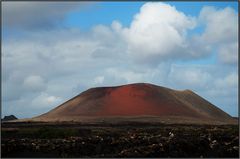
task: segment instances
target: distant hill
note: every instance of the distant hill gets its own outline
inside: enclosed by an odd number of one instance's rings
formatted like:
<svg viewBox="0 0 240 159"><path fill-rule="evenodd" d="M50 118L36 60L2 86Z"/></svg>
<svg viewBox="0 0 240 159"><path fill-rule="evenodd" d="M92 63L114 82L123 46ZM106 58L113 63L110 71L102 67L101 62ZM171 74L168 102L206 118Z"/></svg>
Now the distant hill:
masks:
<svg viewBox="0 0 240 159"><path fill-rule="evenodd" d="M91 120L100 121L100 119L114 121L115 119L128 121L133 119L136 121L146 119L145 121L152 122L158 121L163 122L169 122L173 123L178 122L191 122L195 123L208 122L229 122L234 120L231 116L190 90L185 90L181 91L146 83L136 83L127 85L112 87L104 87L92 88L84 92L44 114L29 120L42 121L78 121L82 122L87 120ZM151 116L153 120L150 120Z"/></svg>
<svg viewBox="0 0 240 159"><path fill-rule="evenodd" d="M1 120L3 121L7 121L19 119L13 115L8 115L10 116L3 116L5 117Z"/></svg>

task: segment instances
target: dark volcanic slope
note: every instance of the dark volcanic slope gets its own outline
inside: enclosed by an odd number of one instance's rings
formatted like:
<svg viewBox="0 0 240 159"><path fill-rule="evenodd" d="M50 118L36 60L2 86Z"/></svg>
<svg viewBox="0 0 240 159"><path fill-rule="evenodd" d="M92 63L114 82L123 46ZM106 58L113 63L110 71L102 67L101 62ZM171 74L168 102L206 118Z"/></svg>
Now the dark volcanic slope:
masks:
<svg viewBox="0 0 240 159"><path fill-rule="evenodd" d="M86 91L66 102L45 114L35 118L47 121L51 119L55 119L60 121L68 118L68 120L75 117L103 117L122 116L126 117L133 116L157 116L164 117L168 116L175 117L185 117L194 118L198 120L210 120L210 119L223 121L232 119L231 116L221 110L209 102L204 99L193 92L189 90L179 91L166 88L150 84L140 83L136 84L132 84L115 87L107 87L93 88Z"/></svg>
<svg viewBox="0 0 240 159"><path fill-rule="evenodd" d="M8 115L10 116L4 116L4 119L3 117L2 121L6 121L15 120L18 118L13 115Z"/></svg>

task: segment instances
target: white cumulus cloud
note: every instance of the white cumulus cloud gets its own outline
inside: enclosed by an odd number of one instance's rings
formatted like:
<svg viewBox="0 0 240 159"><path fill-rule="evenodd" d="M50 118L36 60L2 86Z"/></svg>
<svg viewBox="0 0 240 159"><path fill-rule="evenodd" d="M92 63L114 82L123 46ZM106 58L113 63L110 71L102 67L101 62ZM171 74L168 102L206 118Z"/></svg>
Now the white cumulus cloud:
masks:
<svg viewBox="0 0 240 159"><path fill-rule="evenodd" d="M124 28L124 33L126 40L128 43L129 52L140 61L148 61L149 63L161 61L167 57L178 56L184 56L184 51L180 52L185 48L185 37L187 30L193 28L195 24L195 20L191 17L187 16L183 13L179 11L174 7L165 3L157 2L150 2L152 3L147 3L142 6L139 13L135 15L135 16L129 28Z"/></svg>
<svg viewBox="0 0 240 159"><path fill-rule="evenodd" d="M43 78L41 76L35 75L32 75L28 76L28 77L24 79L23 83L24 87L28 90L28 89L34 91L40 91L45 89L46 87L46 83L45 83Z"/></svg>
<svg viewBox="0 0 240 159"><path fill-rule="evenodd" d="M204 33L202 39L203 40L208 43L223 43L236 41L238 36L238 17L237 12L233 9L229 7L227 7L223 9L217 9L214 7L203 7L203 8L200 13L199 19L202 21L206 24L206 28Z"/></svg>
<svg viewBox="0 0 240 159"><path fill-rule="evenodd" d="M56 106L62 102L62 99L59 97L47 94L48 93L41 93L41 94L33 99L31 104L32 104L33 107L49 107L49 108L53 106Z"/></svg>
<svg viewBox="0 0 240 159"><path fill-rule="evenodd" d="M206 27L204 33L200 36L198 41L200 41L205 42L200 46L206 46L214 48L217 50L219 59L220 62L226 64L237 64L238 58L238 15L236 11L232 8L228 7L221 9L217 9L214 7L204 7L201 11L199 16L199 20L206 25Z"/></svg>
<svg viewBox="0 0 240 159"><path fill-rule="evenodd" d="M220 62L228 64L237 64L238 60L238 43L236 42L228 44L222 44L219 48L219 52L218 57L220 61Z"/></svg>
<svg viewBox="0 0 240 159"><path fill-rule="evenodd" d="M217 79L215 85L217 88L227 88L225 89L232 88L236 88L238 84L238 75L236 73L233 73L229 74L223 78L221 79Z"/></svg>
<svg viewBox="0 0 240 159"><path fill-rule="evenodd" d="M208 82L211 81L211 74L203 68L199 67L183 67L175 65L174 64L171 68L171 70L168 76L169 79L172 84L177 86L179 88L183 88L181 89L188 88L196 90L196 88L201 89L205 87L205 89L206 89Z"/></svg>

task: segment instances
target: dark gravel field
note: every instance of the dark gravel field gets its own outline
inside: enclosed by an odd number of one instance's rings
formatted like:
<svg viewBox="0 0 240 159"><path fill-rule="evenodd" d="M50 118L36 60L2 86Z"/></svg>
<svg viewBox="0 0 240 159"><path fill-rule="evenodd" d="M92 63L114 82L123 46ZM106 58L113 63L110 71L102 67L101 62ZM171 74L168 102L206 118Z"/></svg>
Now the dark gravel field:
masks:
<svg viewBox="0 0 240 159"><path fill-rule="evenodd" d="M74 124L70 125L60 124L35 124L23 123L21 124L2 124L1 153L1 157L25 157L65 157L124 157L162 157L230 157L239 158L239 132L238 125L162 125L137 124L111 125L82 125Z"/></svg>

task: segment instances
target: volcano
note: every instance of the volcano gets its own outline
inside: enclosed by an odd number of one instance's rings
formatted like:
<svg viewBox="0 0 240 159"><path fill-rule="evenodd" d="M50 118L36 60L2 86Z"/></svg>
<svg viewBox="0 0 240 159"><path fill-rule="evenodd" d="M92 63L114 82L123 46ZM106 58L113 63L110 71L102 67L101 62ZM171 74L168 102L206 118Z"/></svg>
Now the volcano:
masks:
<svg viewBox="0 0 240 159"><path fill-rule="evenodd" d="M114 121L115 119L122 120L134 120L136 121L141 120L155 122L153 121L168 122L208 122L228 122L233 121L232 117L197 94L190 90L175 90L147 83L138 83L134 84L111 87L102 87L92 88L85 91L48 112L32 119L36 121L83 121L96 119L95 121L105 120Z"/></svg>

